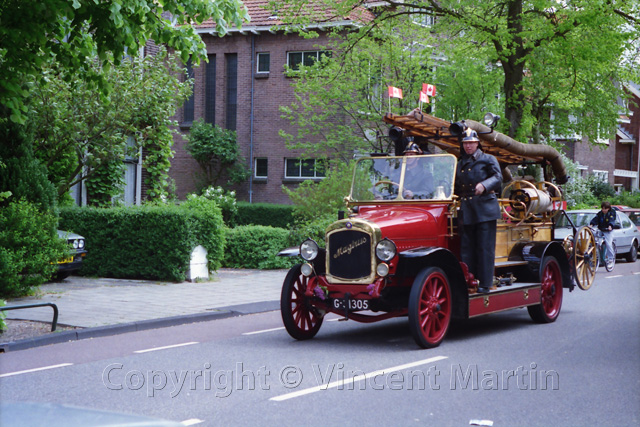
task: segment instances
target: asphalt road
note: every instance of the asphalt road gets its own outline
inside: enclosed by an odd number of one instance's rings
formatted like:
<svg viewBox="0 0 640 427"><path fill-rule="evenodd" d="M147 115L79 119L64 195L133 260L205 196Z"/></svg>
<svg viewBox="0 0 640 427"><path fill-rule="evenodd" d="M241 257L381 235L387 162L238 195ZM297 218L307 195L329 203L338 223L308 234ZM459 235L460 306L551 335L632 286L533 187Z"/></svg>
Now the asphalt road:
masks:
<svg viewBox="0 0 640 427"><path fill-rule="evenodd" d="M592 425L637 426L640 422L640 283L639 264L619 263L611 274L601 270L591 291L565 292L561 314L555 324L535 325L524 308L454 324L440 348L419 350L411 338L406 319L394 319L368 325L329 319L314 340L298 342L290 338L283 329L278 311L37 348L0 355L0 400L58 403L156 417L181 422L185 425L424 425L467 426L473 421L492 421L494 426L537 425L583 426Z"/></svg>

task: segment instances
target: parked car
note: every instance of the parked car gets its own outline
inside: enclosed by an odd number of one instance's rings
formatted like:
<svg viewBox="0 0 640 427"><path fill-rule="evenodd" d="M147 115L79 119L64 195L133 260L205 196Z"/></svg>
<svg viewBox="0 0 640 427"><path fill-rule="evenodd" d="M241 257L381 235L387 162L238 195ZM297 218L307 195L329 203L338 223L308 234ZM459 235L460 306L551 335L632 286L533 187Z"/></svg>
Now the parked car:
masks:
<svg viewBox="0 0 640 427"><path fill-rule="evenodd" d="M616 226L613 232L613 239L618 257L624 256L628 262L635 262L637 258L637 254L640 243L640 232L636 226L625 212L616 211ZM583 226L587 226L597 213L599 209L582 210L568 211L566 213L575 227L579 228ZM573 229L565 216L560 216L556 224L554 234L555 240L562 240L568 235L573 234Z"/></svg>
<svg viewBox="0 0 640 427"><path fill-rule="evenodd" d="M58 230L57 232L59 237L67 241L69 245L70 251L68 256L58 262L58 270L54 276L54 280L62 280L66 278L75 271L79 270L82 266L83 259L87 252L85 246L85 241L84 237L77 234L66 231Z"/></svg>
<svg viewBox="0 0 640 427"><path fill-rule="evenodd" d="M624 212L640 231L640 208L633 208L625 206L618 206L616 211L623 212Z"/></svg>

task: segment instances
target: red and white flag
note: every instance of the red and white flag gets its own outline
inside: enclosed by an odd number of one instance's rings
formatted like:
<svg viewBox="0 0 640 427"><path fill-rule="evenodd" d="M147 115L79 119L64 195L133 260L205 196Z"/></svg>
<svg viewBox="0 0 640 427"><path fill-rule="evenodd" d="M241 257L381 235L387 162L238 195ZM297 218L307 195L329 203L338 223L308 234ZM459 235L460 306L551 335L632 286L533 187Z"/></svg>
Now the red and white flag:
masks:
<svg viewBox="0 0 640 427"><path fill-rule="evenodd" d="M432 97L436 95L436 86L431 84L427 84L423 83L422 90L424 92L429 96L433 96Z"/></svg>
<svg viewBox="0 0 640 427"><path fill-rule="evenodd" d="M430 103L429 98L426 92L422 91L420 93L420 102L426 103Z"/></svg>
<svg viewBox="0 0 640 427"><path fill-rule="evenodd" d="M398 98L402 99L403 98L402 91L401 89L391 86L388 87L389 98Z"/></svg>

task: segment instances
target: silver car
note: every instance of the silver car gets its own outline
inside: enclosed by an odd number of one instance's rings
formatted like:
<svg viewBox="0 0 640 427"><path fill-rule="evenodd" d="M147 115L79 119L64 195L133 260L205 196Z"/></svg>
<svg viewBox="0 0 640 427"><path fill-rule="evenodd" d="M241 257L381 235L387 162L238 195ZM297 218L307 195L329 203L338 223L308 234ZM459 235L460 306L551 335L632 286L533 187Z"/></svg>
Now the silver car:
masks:
<svg viewBox="0 0 640 427"><path fill-rule="evenodd" d="M616 225L613 231L613 239L616 249L617 257L624 256L628 262L636 262L638 250L640 243L640 232L636 226L625 213L616 210ZM590 222L600 210L598 209L567 211L566 213L577 230L583 226L588 226ZM557 216L554 238L557 240L562 240L568 235L574 232L569 222L564 215Z"/></svg>

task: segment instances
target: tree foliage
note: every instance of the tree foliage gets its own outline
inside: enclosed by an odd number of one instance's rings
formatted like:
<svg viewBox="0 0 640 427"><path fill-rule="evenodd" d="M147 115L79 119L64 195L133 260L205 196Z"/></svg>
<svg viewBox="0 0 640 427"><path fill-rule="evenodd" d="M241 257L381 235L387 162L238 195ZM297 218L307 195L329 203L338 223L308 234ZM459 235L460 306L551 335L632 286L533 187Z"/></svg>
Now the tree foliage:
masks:
<svg viewBox="0 0 640 427"><path fill-rule="evenodd" d="M186 149L194 158L205 173L205 187L210 186L216 187L224 171L230 171L231 180L237 179L237 182L245 181L247 177L243 170L241 159L238 149L236 132L231 130L225 129L213 124L204 122L201 118L194 123L187 137L188 141Z"/></svg>
<svg viewBox="0 0 640 427"><path fill-rule="evenodd" d="M229 25L241 26L242 22L248 18L247 10L239 0L165 0L160 2L152 0L130 0L108 1L82 0L40 0L33 3L22 0L4 0L0 6L0 104L10 108L12 120L22 122L26 120L27 107L24 102L32 88L31 81L40 79L43 69L47 67L52 59L70 76L75 72L84 80L93 84L101 90L103 97L113 90L102 72L111 66L111 57L117 66L127 55L135 52L149 40L166 45L178 51L185 62L193 54L195 63L206 54L205 46L192 25L213 18L219 35L224 35ZM88 67L96 56L100 59L103 67Z"/></svg>
<svg viewBox="0 0 640 427"><path fill-rule="evenodd" d="M92 201L104 204L121 191L125 155L136 159L142 148L144 166L150 175L147 181L147 192L152 200L167 195L168 173L172 154L174 116L177 106L190 95L191 81L181 82L179 76L182 70L178 68L174 57L162 49L158 55L130 59L103 71L104 77L113 90L106 99L96 95L92 85L55 64L45 68L39 83L34 81L30 106L30 119L36 132L34 146L36 155L49 170L49 178L55 185L60 198L76 183L87 179ZM93 67L101 67L94 62Z"/></svg>
<svg viewBox="0 0 640 427"><path fill-rule="evenodd" d="M539 140L562 131L584 135L592 141L612 134L618 112L617 99L624 96L621 83L638 78L638 43L640 32L638 3L621 0L588 0L559 2L552 0L529 2L522 0L497 0L486 2L471 0L418 0L410 3L390 1L376 11L376 18L362 26L356 41L364 40L378 28L400 17L436 16L436 25L423 31L434 31L439 37L438 49L445 63L454 63L460 66L456 81L466 77L460 84L469 84L471 90L476 89L474 76L482 76L476 58L501 74L501 89L498 94L504 109L504 131L517 139L526 140L532 135ZM287 0L277 8L292 25L303 25L311 19L321 19L312 11L322 8L327 20L347 15L362 3L356 0L330 1ZM441 80L437 73L438 100L450 104L451 77ZM478 69L470 75L469 65ZM552 109L554 113L553 121L548 120ZM474 118L482 115L480 111L475 111Z"/></svg>
<svg viewBox="0 0 640 427"><path fill-rule="evenodd" d="M333 33L327 46L318 46L319 49L332 51L312 66L302 66L296 71L290 71L295 94L295 103L281 107L282 116L295 125L296 133L279 132L291 148L302 149L309 155L324 156L345 161L352 157L354 150L365 152L387 152L390 143L386 136L387 128L379 118L390 108L396 112L405 112L418 106L418 96L422 83L430 81L433 50L429 47L433 40L429 33L405 20L404 22L392 21L382 22L364 37L359 33L345 33L339 30ZM386 94L388 85L402 87L405 91L405 98L389 103Z"/></svg>

